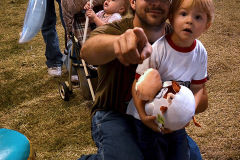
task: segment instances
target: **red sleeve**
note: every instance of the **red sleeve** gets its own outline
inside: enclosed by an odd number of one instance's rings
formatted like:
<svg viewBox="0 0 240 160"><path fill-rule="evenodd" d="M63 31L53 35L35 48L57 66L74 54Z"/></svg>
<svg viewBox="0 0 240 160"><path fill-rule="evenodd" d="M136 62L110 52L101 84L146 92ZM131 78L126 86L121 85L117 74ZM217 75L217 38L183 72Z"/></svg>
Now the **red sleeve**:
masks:
<svg viewBox="0 0 240 160"><path fill-rule="evenodd" d="M138 80L141 75L137 73L135 75L135 79Z"/></svg>
<svg viewBox="0 0 240 160"><path fill-rule="evenodd" d="M192 79L191 84L202 84L208 81L207 80L208 77L207 77L201 80L193 80Z"/></svg>

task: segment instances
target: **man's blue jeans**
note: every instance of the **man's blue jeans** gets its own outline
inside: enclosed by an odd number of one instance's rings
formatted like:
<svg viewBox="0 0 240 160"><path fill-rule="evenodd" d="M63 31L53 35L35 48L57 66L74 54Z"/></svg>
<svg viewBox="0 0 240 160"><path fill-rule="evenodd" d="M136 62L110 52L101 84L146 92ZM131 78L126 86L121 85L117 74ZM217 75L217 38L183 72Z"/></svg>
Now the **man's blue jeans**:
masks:
<svg viewBox="0 0 240 160"><path fill-rule="evenodd" d="M42 33L46 46L45 55L47 59L46 64L49 67L47 68L56 67L61 67L63 63L62 60L62 56L63 56L60 50L58 36L56 30L56 16L54 0L47 0L47 6L45 18L41 29ZM65 28L65 26L62 15L61 4L61 0L55 0L58 2L60 15L61 21L64 28Z"/></svg>
<svg viewBox="0 0 240 160"><path fill-rule="evenodd" d="M92 119L92 136L95 143L98 148L97 154L85 155L78 160L143 160L143 156L137 143L136 134L135 130L134 121L132 117L125 117L118 113L113 111L97 111L94 115ZM190 160L202 160L201 156L200 151L196 143L187 135L190 149Z"/></svg>
<svg viewBox="0 0 240 160"><path fill-rule="evenodd" d="M199 147L198 146L194 140L188 135L187 138L188 138L188 142L190 149L190 160L202 160L202 158Z"/></svg>
<svg viewBox="0 0 240 160"><path fill-rule="evenodd" d="M80 160L136 160L143 160L143 157L137 144L137 142L135 138L135 134L133 130L134 128L132 125L133 120L129 120L129 119L116 112L112 111L99 111L97 112L96 112L92 119L92 136L98 148L98 152L96 154L88 155L81 157Z"/></svg>

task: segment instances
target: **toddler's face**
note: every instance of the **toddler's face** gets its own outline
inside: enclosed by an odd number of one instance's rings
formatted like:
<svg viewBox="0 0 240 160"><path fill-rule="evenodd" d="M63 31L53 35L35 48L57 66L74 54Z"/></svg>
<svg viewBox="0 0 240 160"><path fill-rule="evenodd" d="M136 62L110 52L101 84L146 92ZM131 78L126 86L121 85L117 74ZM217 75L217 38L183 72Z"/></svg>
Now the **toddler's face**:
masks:
<svg viewBox="0 0 240 160"><path fill-rule="evenodd" d="M210 25L207 21L207 14L202 10L196 7L189 7L190 0L184 0L183 2L173 16L172 24L174 28L175 33L183 40L191 40L192 42L199 37L202 33L206 31Z"/></svg>

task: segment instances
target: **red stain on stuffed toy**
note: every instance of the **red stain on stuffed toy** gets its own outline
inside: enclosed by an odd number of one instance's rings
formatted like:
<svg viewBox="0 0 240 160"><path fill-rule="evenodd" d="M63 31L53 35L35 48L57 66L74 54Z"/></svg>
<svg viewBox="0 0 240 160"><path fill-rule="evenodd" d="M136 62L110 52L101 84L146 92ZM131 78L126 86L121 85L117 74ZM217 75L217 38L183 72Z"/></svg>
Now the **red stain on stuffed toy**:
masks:
<svg viewBox="0 0 240 160"><path fill-rule="evenodd" d="M160 109L162 112L163 115L167 110L169 108L165 106L161 106Z"/></svg>

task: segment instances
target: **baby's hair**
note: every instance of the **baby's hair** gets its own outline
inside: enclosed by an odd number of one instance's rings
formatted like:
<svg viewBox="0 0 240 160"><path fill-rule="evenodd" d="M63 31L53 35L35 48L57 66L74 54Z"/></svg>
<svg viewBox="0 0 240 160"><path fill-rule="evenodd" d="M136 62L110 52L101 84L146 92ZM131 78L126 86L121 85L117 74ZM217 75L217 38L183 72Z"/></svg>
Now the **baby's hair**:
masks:
<svg viewBox="0 0 240 160"><path fill-rule="evenodd" d="M125 2L124 3L123 5L125 9L124 12L121 13L122 16L124 16L129 12L130 8L130 1L128 0L121 0Z"/></svg>
<svg viewBox="0 0 240 160"><path fill-rule="evenodd" d="M188 7L194 7L198 8L203 11L207 14L207 23L211 23L213 21L214 17L214 9L215 11L214 7L213 0L191 0L191 2L190 2ZM177 10L183 2L185 0L173 0L173 1L170 8L169 15L173 16Z"/></svg>

